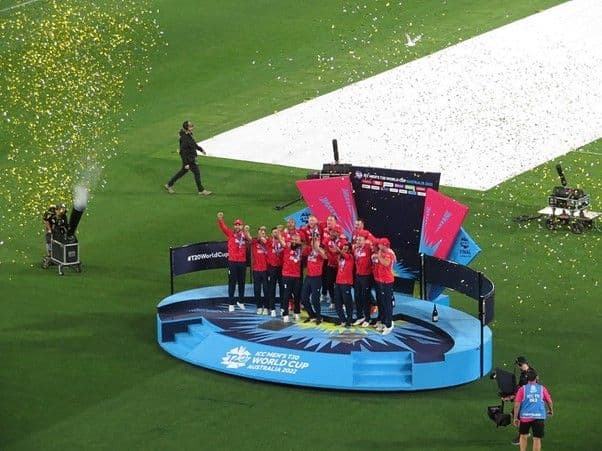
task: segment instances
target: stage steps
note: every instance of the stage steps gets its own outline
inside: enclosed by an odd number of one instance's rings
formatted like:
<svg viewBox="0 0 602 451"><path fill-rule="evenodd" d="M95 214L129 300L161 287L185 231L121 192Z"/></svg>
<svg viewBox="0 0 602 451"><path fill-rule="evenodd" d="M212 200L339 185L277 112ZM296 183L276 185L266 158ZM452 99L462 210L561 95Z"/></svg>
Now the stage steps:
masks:
<svg viewBox="0 0 602 451"><path fill-rule="evenodd" d="M193 336L196 337L200 338L199 342L203 340L212 333L210 329L204 324L190 324L188 327L188 333Z"/></svg>
<svg viewBox="0 0 602 451"><path fill-rule="evenodd" d="M186 355L194 349L213 332L202 324L189 324L187 332L179 332L174 335L174 342L169 342L163 344L174 351L176 351L180 355Z"/></svg>
<svg viewBox="0 0 602 451"><path fill-rule="evenodd" d="M403 352L395 353L395 358L391 352L386 359L381 357L376 356L372 353L352 352L353 362L352 368L353 374L353 385L357 387L382 387L384 388L393 386L400 387L412 387L413 359L412 353L408 352Z"/></svg>

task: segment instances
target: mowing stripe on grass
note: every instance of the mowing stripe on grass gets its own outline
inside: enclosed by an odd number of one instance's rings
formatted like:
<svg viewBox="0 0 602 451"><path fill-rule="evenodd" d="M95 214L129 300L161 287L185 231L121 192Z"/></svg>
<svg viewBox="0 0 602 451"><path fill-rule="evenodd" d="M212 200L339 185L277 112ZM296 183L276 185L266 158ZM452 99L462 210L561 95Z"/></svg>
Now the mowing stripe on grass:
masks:
<svg viewBox="0 0 602 451"><path fill-rule="evenodd" d="M442 172L442 185L484 190L592 141L602 136L602 85L598 76L602 71L602 3L598 0L575 0L494 30L423 58L205 140L202 144L211 154L231 158L316 169L332 160L331 139L338 138L342 163Z"/></svg>

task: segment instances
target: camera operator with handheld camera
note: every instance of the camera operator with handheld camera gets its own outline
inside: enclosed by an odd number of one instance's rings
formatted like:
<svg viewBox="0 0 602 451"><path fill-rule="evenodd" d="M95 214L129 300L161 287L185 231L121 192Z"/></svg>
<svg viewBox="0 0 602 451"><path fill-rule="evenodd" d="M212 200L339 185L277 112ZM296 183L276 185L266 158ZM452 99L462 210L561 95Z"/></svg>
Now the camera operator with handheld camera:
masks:
<svg viewBox="0 0 602 451"><path fill-rule="evenodd" d="M518 356L514 362L516 366L520 371L518 381L518 385L516 391L528 383L527 375L528 371L532 369L529 364L527 359L523 356ZM516 393L511 396L506 397L502 397L502 401L514 401ZM513 439L511 443L514 445L519 445L520 441L520 434Z"/></svg>
<svg viewBox="0 0 602 451"><path fill-rule="evenodd" d="M495 422L497 426L507 426L511 424L512 414L504 414L504 402L514 402L517 391L528 382L527 377L527 373L531 368L527 360L524 356L519 356L514 360L515 372L513 373L497 368L490 376L491 379L495 379L498 385L500 398L502 402L501 405L488 407L488 415L491 420ZM519 445L520 439L520 435L518 435L510 442L514 445ZM516 368L520 371L517 382Z"/></svg>
<svg viewBox="0 0 602 451"><path fill-rule="evenodd" d="M517 389L528 383L527 376L528 369L532 369L527 360L525 356L518 356L514 363L520 371L518 380L518 384L514 393L510 395L505 395L502 393L500 394L503 401L513 401ZM495 372L491 375L491 379L496 379L496 374Z"/></svg>
<svg viewBox="0 0 602 451"><path fill-rule="evenodd" d="M529 369L533 369L530 365L525 356L518 356L516 360L515 359L515 364L520 371L518 383L519 388L527 384L528 382L527 373Z"/></svg>
<svg viewBox="0 0 602 451"><path fill-rule="evenodd" d="M529 364L526 357L521 355L517 357L514 363L520 371L518 378L518 386L516 390L517 392L523 385L527 385L527 371L531 370L535 371ZM520 444L520 433L512 440L512 444L516 445ZM507 401L514 401L516 393L507 399L501 399Z"/></svg>

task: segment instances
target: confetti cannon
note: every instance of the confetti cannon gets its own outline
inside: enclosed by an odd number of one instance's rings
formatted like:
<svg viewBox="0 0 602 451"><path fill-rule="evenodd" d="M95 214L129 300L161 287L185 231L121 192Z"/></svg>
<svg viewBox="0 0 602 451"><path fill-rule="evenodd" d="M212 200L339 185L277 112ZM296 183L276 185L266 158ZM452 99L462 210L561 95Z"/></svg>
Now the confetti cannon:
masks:
<svg viewBox="0 0 602 451"><path fill-rule="evenodd" d="M64 275L63 267L73 267L76 272L81 272L81 263L79 257L79 242L76 236L76 231L87 205L87 190L82 187L76 187L74 199L74 204L66 227L57 228L53 228L50 245L50 257L42 261L42 267L46 268L51 265L57 265L59 275Z"/></svg>

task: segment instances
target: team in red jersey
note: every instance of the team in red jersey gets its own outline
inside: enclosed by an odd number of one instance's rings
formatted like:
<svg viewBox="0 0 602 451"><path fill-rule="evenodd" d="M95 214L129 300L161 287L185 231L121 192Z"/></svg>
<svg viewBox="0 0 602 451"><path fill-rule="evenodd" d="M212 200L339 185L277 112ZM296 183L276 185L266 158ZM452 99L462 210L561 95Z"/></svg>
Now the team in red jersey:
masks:
<svg viewBox="0 0 602 451"><path fill-rule="evenodd" d="M282 320L290 323L289 300L293 303L294 320L299 320L302 305L309 317L304 321L318 323L322 322L321 301L330 301L337 315L336 325L367 327L374 324L383 335L390 334L394 327L392 316L395 255L387 238L376 238L365 228L363 220L357 219L350 243L343 233L334 216L328 216L326 223L320 223L315 215L310 215L306 225L296 229L295 220L288 220L286 227L274 227L268 237L266 226L259 227L255 238L249 235L249 225L245 226L241 220L234 220L233 230L226 227L221 211L218 215L218 225L228 240L229 284L230 311L234 310L234 293L237 286L239 298L237 304L244 309L244 276L246 269L247 251L250 247L252 273L257 314L277 316L276 301L280 299ZM372 288L375 288L379 314L377 320L371 319ZM280 289L276 297L276 286Z"/></svg>

